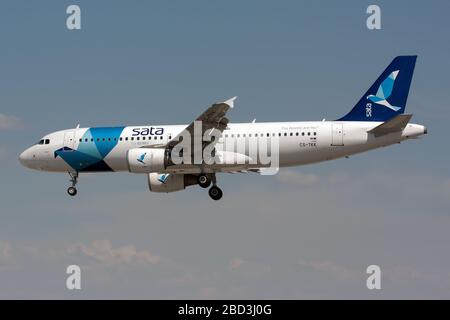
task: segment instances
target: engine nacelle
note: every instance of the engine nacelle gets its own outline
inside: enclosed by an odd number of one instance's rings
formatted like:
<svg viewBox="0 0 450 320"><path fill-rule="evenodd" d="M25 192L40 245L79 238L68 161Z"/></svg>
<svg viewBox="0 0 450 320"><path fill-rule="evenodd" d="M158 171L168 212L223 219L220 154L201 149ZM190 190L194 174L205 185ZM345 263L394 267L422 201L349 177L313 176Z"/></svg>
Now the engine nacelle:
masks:
<svg viewBox="0 0 450 320"><path fill-rule="evenodd" d="M186 186L185 181L185 176L182 174L169 174L150 173L148 176L148 183L150 191L155 192L167 192L165 193L179 191L185 189Z"/></svg>
<svg viewBox="0 0 450 320"><path fill-rule="evenodd" d="M127 162L129 171L133 173L145 173L160 172L165 170L167 166L167 158L165 149L153 148L136 148L134 149L130 149L127 154Z"/></svg>

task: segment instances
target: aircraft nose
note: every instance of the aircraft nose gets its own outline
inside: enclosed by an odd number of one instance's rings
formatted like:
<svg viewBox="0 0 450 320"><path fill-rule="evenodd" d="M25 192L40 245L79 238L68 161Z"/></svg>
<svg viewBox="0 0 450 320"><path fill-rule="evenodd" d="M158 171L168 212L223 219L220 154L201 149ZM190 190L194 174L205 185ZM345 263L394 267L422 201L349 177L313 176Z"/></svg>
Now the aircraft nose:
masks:
<svg viewBox="0 0 450 320"><path fill-rule="evenodd" d="M28 149L24 151L19 155L19 161L23 166L28 167L30 166L31 157L30 150Z"/></svg>

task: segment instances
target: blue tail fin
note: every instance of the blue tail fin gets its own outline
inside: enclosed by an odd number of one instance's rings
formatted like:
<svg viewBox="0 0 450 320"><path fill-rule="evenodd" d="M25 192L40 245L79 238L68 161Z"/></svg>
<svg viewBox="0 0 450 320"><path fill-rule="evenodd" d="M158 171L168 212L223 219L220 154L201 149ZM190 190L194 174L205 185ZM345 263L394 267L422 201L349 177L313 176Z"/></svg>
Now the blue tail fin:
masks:
<svg viewBox="0 0 450 320"><path fill-rule="evenodd" d="M337 120L342 121L385 121L399 114L404 113L417 56L397 56L391 63L358 102L348 114Z"/></svg>

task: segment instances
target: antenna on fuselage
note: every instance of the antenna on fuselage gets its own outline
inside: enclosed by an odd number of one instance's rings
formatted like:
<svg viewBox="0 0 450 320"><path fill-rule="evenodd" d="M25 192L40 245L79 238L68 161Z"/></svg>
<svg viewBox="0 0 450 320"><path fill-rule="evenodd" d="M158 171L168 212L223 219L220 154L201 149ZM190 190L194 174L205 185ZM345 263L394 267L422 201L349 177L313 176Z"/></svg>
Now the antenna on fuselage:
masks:
<svg viewBox="0 0 450 320"><path fill-rule="evenodd" d="M77 124L76 129L79 129L80 128L80 124Z"/></svg>

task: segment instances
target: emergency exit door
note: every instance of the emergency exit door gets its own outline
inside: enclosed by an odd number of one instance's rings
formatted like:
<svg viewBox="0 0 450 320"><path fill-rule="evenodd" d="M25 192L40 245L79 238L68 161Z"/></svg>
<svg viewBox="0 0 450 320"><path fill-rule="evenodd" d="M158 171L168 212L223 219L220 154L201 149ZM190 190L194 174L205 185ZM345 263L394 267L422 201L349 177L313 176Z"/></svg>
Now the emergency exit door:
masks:
<svg viewBox="0 0 450 320"><path fill-rule="evenodd" d="M332 123L332 146L342 146L344 145L343 136L343 124L341 123Z"/></svg>

